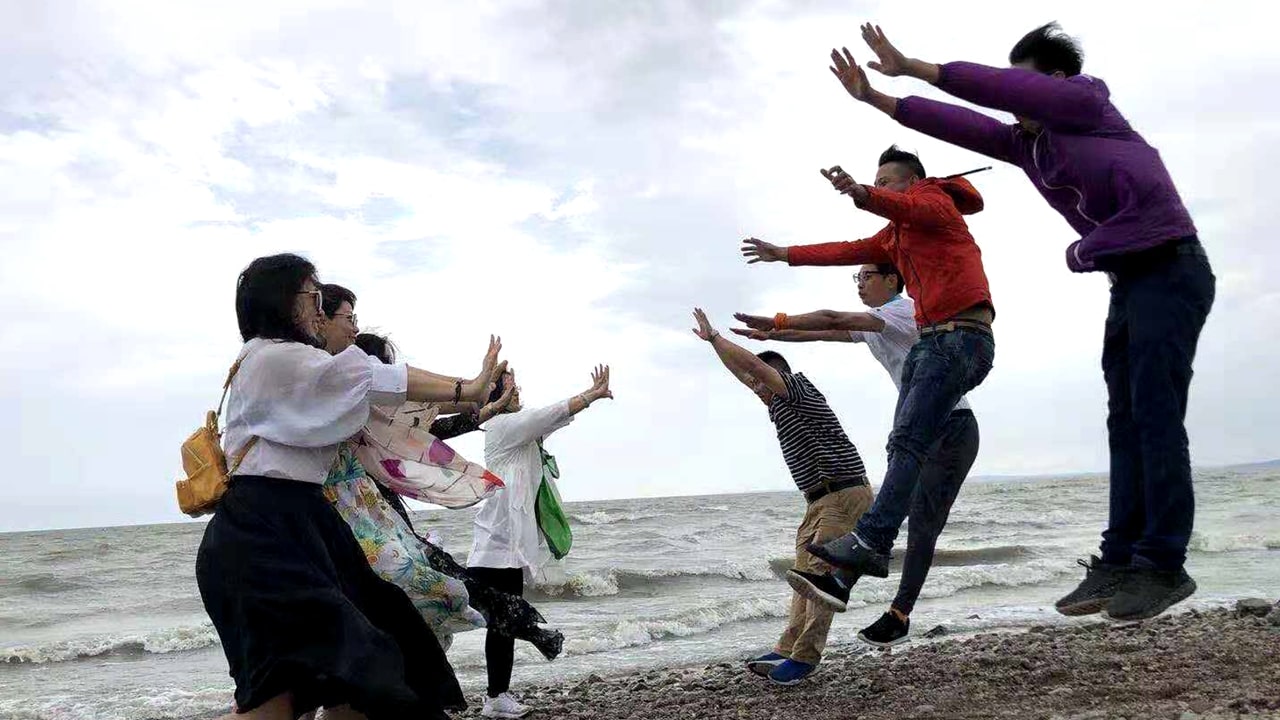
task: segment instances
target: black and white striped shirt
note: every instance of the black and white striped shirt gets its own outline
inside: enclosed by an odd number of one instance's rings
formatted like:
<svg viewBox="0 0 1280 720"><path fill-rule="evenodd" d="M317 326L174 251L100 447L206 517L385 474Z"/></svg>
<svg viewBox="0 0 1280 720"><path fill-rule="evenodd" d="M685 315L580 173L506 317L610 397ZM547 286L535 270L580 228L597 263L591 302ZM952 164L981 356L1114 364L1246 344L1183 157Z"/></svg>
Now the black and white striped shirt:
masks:
<svg viewBox="0 0 1280 720"><path fill-rule="evenodd" d="M799 489L806 493L820 487L824 481L850 480L866 483L866 474L863 462L855 446L848 438L826 399L803 374L779 372L787 388L787 396L775 395L769 406L770 419L775 425L784 458Z"/></svg>

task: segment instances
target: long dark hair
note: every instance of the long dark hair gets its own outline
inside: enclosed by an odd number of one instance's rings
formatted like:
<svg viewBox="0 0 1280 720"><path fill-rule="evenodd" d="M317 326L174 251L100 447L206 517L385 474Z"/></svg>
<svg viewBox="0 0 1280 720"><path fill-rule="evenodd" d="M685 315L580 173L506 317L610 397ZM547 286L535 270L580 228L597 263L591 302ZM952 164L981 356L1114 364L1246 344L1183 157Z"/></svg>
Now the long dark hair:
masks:
<svg viewBox="0 0 1280 720"><path fill-rule="evenodd" d="M255 259L238 277L236 292L236 312L240 332L243 342L255 338L289 341L320 347L321 340L296 326L293 310L296 298L306 280L315 278L316 268L311 262L295 254L279 254Z"/></svg>

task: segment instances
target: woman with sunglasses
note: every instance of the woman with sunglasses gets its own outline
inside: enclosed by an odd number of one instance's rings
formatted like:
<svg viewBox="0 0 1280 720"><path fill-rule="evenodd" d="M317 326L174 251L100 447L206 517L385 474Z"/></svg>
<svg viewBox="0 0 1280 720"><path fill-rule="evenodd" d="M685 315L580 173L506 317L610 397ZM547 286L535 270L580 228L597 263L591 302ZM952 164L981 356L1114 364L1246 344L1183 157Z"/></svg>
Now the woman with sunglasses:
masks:
<svg viewBox="0 0 1280 720"><path fill-rule="evenodd" d="M320 349L321 301L314 265L297 255L285 254L255 259L238 277L235 308L243 345L240 367L231 380L223 445L237 470L205 531L197 557L196 575L203 602L220 639L236 684L237 717L290 720L321 706L335 709L329 717L446 718L445 709L466 706L461 691L438 641L404 592L375 575L345 522L324 497L322 486L343 441L356 434L369 418L371 405L418 401L480 401L505 363L497 362L501 342L492 338L479 375L467 381L401 365L382 365L355 347L333 356Z"/></svg>

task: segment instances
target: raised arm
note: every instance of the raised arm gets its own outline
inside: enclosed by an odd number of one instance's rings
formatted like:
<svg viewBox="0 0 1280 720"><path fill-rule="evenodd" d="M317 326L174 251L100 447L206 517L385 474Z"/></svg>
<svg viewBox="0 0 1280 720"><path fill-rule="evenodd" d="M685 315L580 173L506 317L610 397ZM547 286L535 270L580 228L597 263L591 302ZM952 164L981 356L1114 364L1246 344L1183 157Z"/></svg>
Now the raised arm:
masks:
<svg viewBox="0 0 1280 720"><path fill-rule="evenodd" d="M838 342L853 342L852 335L847 331L830 330L822 331L792 330L754 330L747 328L730 328L733 333L752 339L763 341L797 342L815 342L819 341Z"/></svg>
<svg viewBox="0 0 1280 720"><path fill-rule="evenodd" d="M1051 129L1070 130L1089 130L1097 127L1103 122L1108 102L1108 91L1102 83L1086 76L1059 77L1021 68L996 68L968 62L952 62L941 65L907 57L893 46L879 27L867 24L862 27L862 37L881 62L871 64L872 68L890 76L907 75L935 85L946 92L967 102L1039 121Z"/></svg>
<svg viewBox="0 0 1280 720"><path fill-rule="evenodd" d="M588 390L549 406L501 416L501 423L496 427L491 426L490 431L493 435L489 441L506 448L515 447L544 438L569 423L575 415L583 411L599 400L613 398L610 386L610 368L602 364L592 371L592 385ZM514 385L514 375L510 382Z"/></svg>
<svg viewBox="0 0 1280 720"><path fill-rule="evenodd" d="M788 394L786 385L780 373L751 352L726 339L712 327L702 309L695 307L694 316L698 327L693 330L696 336L712 345L723 365L741 382L754 391L756 382L761 383L774 394L786 398Z"/></svg>
<svg viewBox="0 0 1280 720"><path fill-rule="evenodd" d="M863 69L859 67L848 49L844 47L843 52L832 50L832 71L852 97L881 111L905 126L952 144L957 145L1002 161L1012 162L1015 128L990 117L965 108L916 97L902 99L884 94L871 86ZM931 68L936 70L937 66L908 60L889 45L891 52L880 52L881 63L871 63L872 67L887 75L913 74L918 77L928 77Z"/></svg>
<svg viewBox="0 0 1280 720"><path fill-rule="evenodd" d="M512 398L516 386L514 382L506 384L502 396L478 408L475 403L449 404L441 404L440 408L443 413L447 409L455 410L456 414L435 419L430 426L430 434L443 440L454 438L474 431L505 408Z"/></svg>

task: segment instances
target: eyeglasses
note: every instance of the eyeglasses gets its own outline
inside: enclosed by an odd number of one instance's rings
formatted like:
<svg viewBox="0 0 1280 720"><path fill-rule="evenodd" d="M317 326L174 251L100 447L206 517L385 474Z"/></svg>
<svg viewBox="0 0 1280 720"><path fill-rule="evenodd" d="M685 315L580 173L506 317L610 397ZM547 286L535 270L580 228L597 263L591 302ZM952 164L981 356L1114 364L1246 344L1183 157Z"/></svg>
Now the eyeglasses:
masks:
<svg viewBox="0 0 1280 720"><path fill-rule="evenodd" d="M315 302L315 307L317 311L322 312L323 310L323 297L322 292L318 289L307 291L299 291L297 295L313 295Z"/></svg>
<svg viewBox="0 0 1280 720"><path fill-rule="evenodd" d="M861 271L853 276L856 284L860 287L866 284L872 275L887 275L888 273L877 271Z"/></svg>
<svg viewBox="0 0 1280 720"><path fill-rule="evenodd" d="M358 322L357 315L354 313L349 314L343 313L335 313L334 318L348 318L353 326L358 326Z"/></svg>

